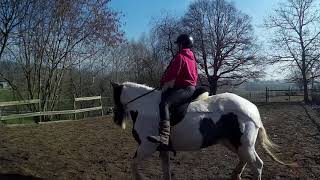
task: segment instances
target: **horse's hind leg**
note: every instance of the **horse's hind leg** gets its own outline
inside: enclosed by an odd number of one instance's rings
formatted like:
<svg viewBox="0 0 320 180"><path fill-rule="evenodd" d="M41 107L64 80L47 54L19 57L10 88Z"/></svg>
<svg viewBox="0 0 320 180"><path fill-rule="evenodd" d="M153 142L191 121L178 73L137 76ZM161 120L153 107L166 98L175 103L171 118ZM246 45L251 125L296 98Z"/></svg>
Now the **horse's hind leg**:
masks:
<svg viewBox="0 0 320 180"><path fill-rule="evenodd" d="M253 163L252 167L253 165L256 170L257 178L257 179L261 180L262 171L263 167L263 162L259 156L258 155L256 151L254 150L255 155L256 159L257 160Z"/></svg>
<svg viewBox="0 0 320 180"><path fill-rule="evenodd" d="M248 122L245 127L247 127L246 128L241 139L241 143L242 143L238 150L239 157L249 164L254 174L254 179L262 180L261 179L262 170L263 166L263 162L258 155L255 150L255 144L258 132L258 129L253 122Z"/></svg>
<svg viewBox="0 0 320 180"><path fill-rule="evenodd" d="M233 180L241 180L241 175L247 163L246 159L242 158L241 153L240 155L238 151L228 140L224 140L219 143L223 144L228 149L232 152L236 154L238 154L239 160L239 162L234 170L233 170L231 178Z"/></svg>
<svg viewBox="0 0 320 180"><path fill-rule="evenodd" d="M247 164L245 160L240 159L239 163L238 164L234 170L233 169L232 176L232 180L241 180L241 175L246 165Z"/></svg>
<svg viewBox="0 0 320 180"><path fill-rule="evenodd" d="M249 147L247 148L242 148L241 153L241 155L244 160L240 160L240 161L237 167L234 172L239 172L239 178L246 164L245 162L247 162L250 166L250 167L254 174L254 178L252 179L256 179L261 180L261 176L263 167L263 162L260 158L256 152L254 148ZM242 165L242 170L241 168Z"/></svg>

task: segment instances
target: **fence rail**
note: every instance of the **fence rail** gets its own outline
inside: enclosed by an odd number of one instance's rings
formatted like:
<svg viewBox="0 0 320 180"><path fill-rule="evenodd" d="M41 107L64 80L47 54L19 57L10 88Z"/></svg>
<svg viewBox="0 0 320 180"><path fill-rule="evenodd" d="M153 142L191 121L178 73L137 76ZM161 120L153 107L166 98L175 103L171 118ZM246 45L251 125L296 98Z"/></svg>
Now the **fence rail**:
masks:
<svg viewBox="0 0 320 180"><path fill-rule="evenodd" d="M91 97L85 97L75 98L75 101L85 101L96 100L100 100L101 98L101 96L93 96Z"/></svg>
<svg viewBox="0 0 320 180"><path fill-rule="evenodd" d="M274 101L276 102L280 100L279 98L283 98L287 101L303 101L304 91L302 90L297 89L293 89L289 87L288 89L271 89L267 87L266 88L265 96L266 100L265 102L269 102ZM314 97L314 95L320 93L320 90L312 89L310 89L308 90L309 94L309 97L312 101Z"/></svg>
<svg viewBox="0 0 320 180"><path fill-rule="evenodd" d="M264 91L238 91L240 92L234 91L234 93L239 95L253 102L266 102L264 103L273 102L300 102L304 100L304 94L303 90L289 88L287 89L274 89L266 87ZM309 97L311 101L315 101L316 97L320 97L320 90L318 89L309 89Z"/></svg>
<svg viewBox="0 0 320 180"><path fill-rule="evenodd" d="M15 119L33 117L49 116L58 115L64 115L73 114L75 115L75 119L77 118L76 114L81 113L83 113L93 111L101 111L101 115L104 116L103 112L102 97L100 96L94 96L90 97L84 97L74 98L74 109L69 110L51 111L43 111L26 113L16 114L12 114L4 116L1 115L1 109L0 110L0 122ZM16 101L4 102L0 102L0 108L1 108L12 106L18 106L32 104L40 104L41 101L38 99L30 99L32 100ZM76 102L85 101L93 101L95 100L99 100L100 104L99 106L78 109L76 103ZM41 122L41 117L40 120Z"/></svg>
<svg viewBox="0 0 320 180"><path fill-rule="evenodd" d="M0 102L0 107L14 106L19 105L35 104L41 103L40 102L40 100L38 99L32 99L32 100L16 101L4 102Z"/></svg>

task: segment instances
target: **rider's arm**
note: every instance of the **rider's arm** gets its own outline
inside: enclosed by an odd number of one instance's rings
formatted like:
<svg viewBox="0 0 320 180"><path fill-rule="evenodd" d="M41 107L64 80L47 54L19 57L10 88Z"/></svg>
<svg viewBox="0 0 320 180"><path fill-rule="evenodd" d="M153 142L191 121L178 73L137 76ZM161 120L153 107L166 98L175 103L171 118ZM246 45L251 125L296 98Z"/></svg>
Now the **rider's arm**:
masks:
<svg viewBox="0 0 320 180"><path fill-rule="evenodd" d="M161 86L163 89L166 83L167 88L171 86L172 88L174 85L174 83L177 77L180 72L183 61L181 55L177 55L173 61L169 66L168 68L162 77L161 82Z"/></svg>

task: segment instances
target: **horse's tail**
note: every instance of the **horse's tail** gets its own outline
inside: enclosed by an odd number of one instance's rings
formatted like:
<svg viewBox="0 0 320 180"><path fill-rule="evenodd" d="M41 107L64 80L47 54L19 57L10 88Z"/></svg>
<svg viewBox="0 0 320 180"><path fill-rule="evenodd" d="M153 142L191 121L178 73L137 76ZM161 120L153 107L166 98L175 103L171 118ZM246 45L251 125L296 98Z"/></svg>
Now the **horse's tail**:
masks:
<svg viewBox="0 0 320 180"><path fill-rule="evenodd" d="M259 130L258 137L262 146L262 147L271 158L276 162L283 165L288 166L297 166L297 164L295 163L286 163L280 160L279 159L272 151L273 150L278 150L279 146L272 142L269 138L264 127L260 127Z"/></svg>

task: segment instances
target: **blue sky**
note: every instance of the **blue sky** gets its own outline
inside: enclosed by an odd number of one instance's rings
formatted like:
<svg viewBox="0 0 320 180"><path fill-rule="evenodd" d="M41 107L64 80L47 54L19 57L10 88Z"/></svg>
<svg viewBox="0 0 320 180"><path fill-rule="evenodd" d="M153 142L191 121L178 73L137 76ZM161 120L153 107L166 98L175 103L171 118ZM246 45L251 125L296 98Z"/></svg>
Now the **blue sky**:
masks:
<svg viewBox="0 0 320 180"><path fill-rule="evenodd" d="M124 23L123 28L126 34L126 36L129 40L134 39L139 39L143 33L148 33L151 28L151 23L153 18L159 18L162 14L167 13L174 15L180 16L184 14L187 9L189 4L195 0L111 0L110 7L115 10L121 11L124 16L121 19L122 23ZM255 29L255 34L258 39L259 44L264 44L268 38L268 31L261 27L266 17L271 14L281 0L229 0L234 3L236 7L244 13L248 15L252 18L252 24ZM283 74L280 69L273 66L266 66L266 72L267 74L266 79L279 79L279 74Z"/></svg>
<svg viewBox="0 0 320 180"><path fill-rule="evenodd" d="M195 0L111 0L110 7L115 10L121 11L124 16L121 19L122 23L124 23L123 28L126 34L129 39L138 39L142 33L148 33L151 27L152 18L156 18L161 17L162 14L167 12L178 16L183 15L187 9L189 4ZM272 12L272 10L277 4L280 0L232 0L232 1L238 9L252 17L252 23L254 26L256 31L256 35L262 39L266 34L260 26L261 26L265 17Z"/></svg>

